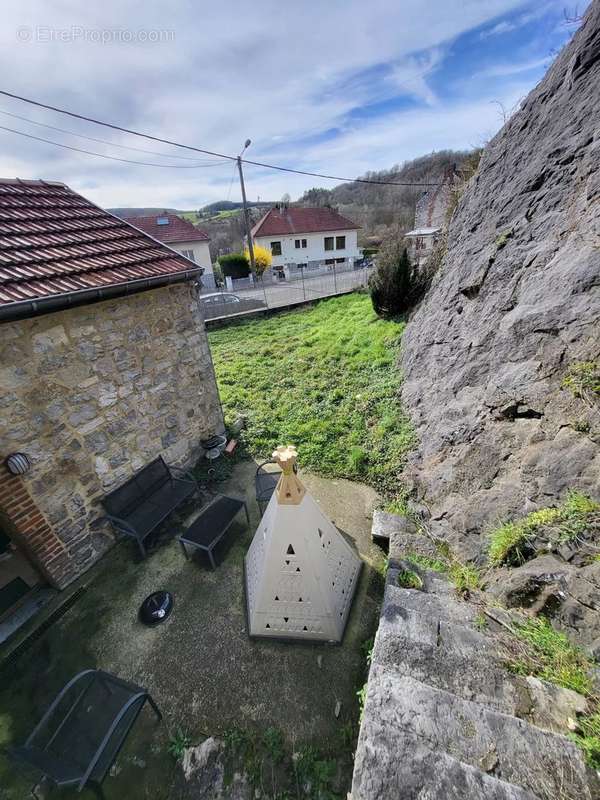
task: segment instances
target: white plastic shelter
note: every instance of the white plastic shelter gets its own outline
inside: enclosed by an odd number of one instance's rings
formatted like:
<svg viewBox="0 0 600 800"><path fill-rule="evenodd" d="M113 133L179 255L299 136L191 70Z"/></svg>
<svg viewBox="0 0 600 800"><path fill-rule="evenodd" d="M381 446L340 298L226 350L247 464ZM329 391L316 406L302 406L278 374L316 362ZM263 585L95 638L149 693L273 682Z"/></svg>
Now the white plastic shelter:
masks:
<svg viewBox="0 0 600 800"><path fill-rule="evenodd" d="M342 639L362 563L356 553L306 490L293 469L298 455L294 446L278 447L273 456L283 471L245 558L246 601L250 636L338 642Z"/></svg>

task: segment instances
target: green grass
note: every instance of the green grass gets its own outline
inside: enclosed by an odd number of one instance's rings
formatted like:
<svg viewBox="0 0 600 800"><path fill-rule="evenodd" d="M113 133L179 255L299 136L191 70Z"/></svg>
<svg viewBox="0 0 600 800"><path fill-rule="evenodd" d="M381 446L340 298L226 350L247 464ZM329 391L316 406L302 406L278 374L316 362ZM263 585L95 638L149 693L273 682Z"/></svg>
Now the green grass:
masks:
<svg viewBox="0 0 600 800"><path fill-rule="evenodd" d="M259 319L246 320L208 333L226 421L230 423L240 414L245 416L248 425L241 435L251 455L267 459L277 445L291 443L297 445L301 466L329 477L343 477L369 483L389 498L398 491L398 478L407 452L413 444L413 432L399 401L401 377L397 362L404 323L377 319L367 295L353 294L323 301L314 306Z"/></svg>
<svg viewBox="0 0 600 800"><path fill-rule="evenodd" d="M414 570L399 570L397 577L397 582L399 586L403 588L421 590L423 587L423 582L419 575Z"/></svg>
<svg viewBox="0 0 600 800"><path fill-rule="evenodd" d="M587 396L591 398L600 396L600 363L590 361L588 362L576 362L570 365L567 374L562 382L562 387L568 389L576 398L583 398Z"/></svg>
<svg viewBox="0 0 600 800"><path fill-rule="evenodd" d="M515 625L514 631L520 644L519 655L508 663L509 668L518 674L533 675L565 688L576 691L587 698L590 712L577 718L578 731L567 734L582 750L586 760L593 768L600 769L600 708L592 677L594 664L584 651L572 644L565 634L553 628L550 622L544 617L531 618Z"/></svg>
<svg viewBox="0 0 600 800"><path fill-rule="evenodd" d="M416 553L410 553L405 556L407 561L424 569L430 570L443 573L448 571L449 565L447 562L440 559L436 559Z"/></svg>
<svg viewBox="0 0 600 800"><path fill-rule="evenodd" d="M600 505L580 492L570 491L562 504L556 508L545 508L531 513L521 520L502 524L489 534L488 556L491 566L500 566L504 564L515 566L524 563L531 551L531 540L543 530L549 540L559 544L577 539L594 521L591 517L600 511Z"/></svg>
<svg viewBox="0 0 600 800"><path fill-rule="evenodd" d="M535 675L558 685L578 692L588 697L592 692L593 687L590 675L591 663L584 653L570 642L565 634L554 629L546 618L539 617L527 620L516 627L517 637L528 645L528 650L523 657L512 665L517 672Z"/></svg>
<svg viewBox="0 0 600 800"><path fill-rule="evenodd" d="M480 587L480 575L478 569L471 564L464 564L456 561L451 564L448 574L450 580L455 586L458 593L464 595Z"/></svg>
<svg viewBox="0 0 600 800"><path fill-rule="evenodd" d="M590 766L596 769L600 769L600 711L588 716L579 719L580 731L576 733L571 734L570 738L583 750L586 760Z"/></svg>

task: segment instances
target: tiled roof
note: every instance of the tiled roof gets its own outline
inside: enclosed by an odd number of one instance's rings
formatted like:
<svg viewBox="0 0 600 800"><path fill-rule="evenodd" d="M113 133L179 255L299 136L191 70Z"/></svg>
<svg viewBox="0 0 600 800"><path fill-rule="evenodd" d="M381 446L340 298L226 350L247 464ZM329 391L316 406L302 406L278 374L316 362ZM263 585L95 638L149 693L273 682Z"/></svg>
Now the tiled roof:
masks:
<svg viewBox="0 0 600 800"><path fill-rule="evenodd" d="M164 243L172 243L194 241L209 241L209 237L205 232L201 231L190 222L174 214L166 213L149 216L126 217L128 222ZM159 223L158 220L167 220L167 223Z"/></svg>
<svg viewBox="0 0 600 800"><path fill-rule="evenodd" d="M31 301L88 290L188 272L194 269L188 260L87 200L62 183L0 179L0 309L24 301Z"/></svg>
<svg viewBox="0 0 600 800"><path fill-rule="evenodd" d="M268 211L252 230L253 237L262 236L288 235L326 231L349 230L357 229L361 227L330 208L315 208L293 207L279 208L275 207Z"/></svg>

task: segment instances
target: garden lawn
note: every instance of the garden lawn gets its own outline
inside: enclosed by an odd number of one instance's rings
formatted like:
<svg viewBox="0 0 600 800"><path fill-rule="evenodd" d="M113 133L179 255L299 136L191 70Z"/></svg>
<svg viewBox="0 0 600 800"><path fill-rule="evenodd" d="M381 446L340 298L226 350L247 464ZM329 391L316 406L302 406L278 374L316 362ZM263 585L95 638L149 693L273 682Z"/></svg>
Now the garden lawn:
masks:
<svg viewBox="0 0 600 800"><path fill-rule="evenodd" d="M351 294L321 301L317 305L258 319L244 320L210 332L209 339L226 420L230 424L241 414L246 420L243 441L253 456L267 460L277 445L291 443L297 445L301 466L329 477L343 477L367 482L389 498L398 491L399 475L406 454L413 444L412 429L400 403L401 374L397 362L404 323L380 319L374 314L368 294Z"/></svg>

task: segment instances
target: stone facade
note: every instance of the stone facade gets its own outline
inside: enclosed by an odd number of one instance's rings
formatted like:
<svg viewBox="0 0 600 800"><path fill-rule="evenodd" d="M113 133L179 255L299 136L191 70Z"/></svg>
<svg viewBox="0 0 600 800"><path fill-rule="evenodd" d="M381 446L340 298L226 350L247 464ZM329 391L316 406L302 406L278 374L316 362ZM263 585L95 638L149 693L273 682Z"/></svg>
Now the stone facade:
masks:
<svg viewBox="0 0 600 800"><path fill-rule="evenodd" d="M452 168L444 176L443 181L440 185L425 192L417 202L415 210L415 228L444 228L447 222L447 212L454 183L457 178Z"/></svg>
<svg viewBox="0 0 600 800"><path fill-rule="evenodd" d="M102 514L101 498L158 455L179 466L192 464L200 453L200 439L223 429L223 419L207 339L192 285L177 284L111 300L0 325L0 405L3 422L0 435L2 457L19 450L28 454L33 468L22 478L9 479L0 486L0 510L21 546L55 586L62 587L83 571L112 544L112 532L99 518ZM15 506L11 498L18 487L21 506ZM18 509L31 515L24 520Z"/></svg>

